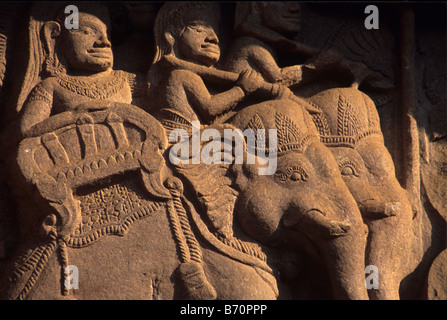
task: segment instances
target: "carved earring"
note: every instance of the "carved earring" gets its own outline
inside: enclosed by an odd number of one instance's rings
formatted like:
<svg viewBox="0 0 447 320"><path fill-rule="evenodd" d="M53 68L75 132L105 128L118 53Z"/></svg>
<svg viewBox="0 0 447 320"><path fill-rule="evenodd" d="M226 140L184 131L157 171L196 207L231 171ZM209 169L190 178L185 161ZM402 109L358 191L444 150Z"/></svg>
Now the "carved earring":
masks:
<svg viewBox="0 0 447 320"><path fill-rule="evenodd" d="M47 53L45 56L45 60L43 64L43 68L50 76L55 76L61 73L65 73L66 71L64 67L60 62L57 56L56 52L56 48L55 39L59 36L61 32L61 28L58 22L52 21L48 21L50 22L45 23L43 29L43 34L45 42L45 50Z"/></svg>
<svg viewBox="0 0 447 320"><path fill-rule="evenodd" d="M48 54L45 59L43 66L44 71L46 72L51 76L56 76L62 73L65 73L66 71L64 67L59 61L55 55Z"/></svg>

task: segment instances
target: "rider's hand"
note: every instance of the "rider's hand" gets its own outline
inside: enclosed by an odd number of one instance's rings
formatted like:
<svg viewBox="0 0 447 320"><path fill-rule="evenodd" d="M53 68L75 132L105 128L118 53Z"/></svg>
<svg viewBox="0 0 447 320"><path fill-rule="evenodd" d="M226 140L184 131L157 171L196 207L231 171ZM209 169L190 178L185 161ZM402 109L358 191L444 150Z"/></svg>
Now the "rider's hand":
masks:
<svg viewBox="0 0 447 320"><path fill-rule="evenodd" d="M247 69L240 73L239 77L237 81L237 86L241 87L245 94L249 94L255 91L265 84L265 82L261 75L257 72L253 70Z"/></svg>

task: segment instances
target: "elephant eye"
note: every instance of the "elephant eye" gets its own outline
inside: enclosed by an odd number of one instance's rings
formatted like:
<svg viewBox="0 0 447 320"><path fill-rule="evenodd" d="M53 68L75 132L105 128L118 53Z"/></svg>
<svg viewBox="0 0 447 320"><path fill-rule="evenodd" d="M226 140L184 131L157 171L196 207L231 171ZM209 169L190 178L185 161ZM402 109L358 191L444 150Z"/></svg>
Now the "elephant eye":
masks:
<svg viewBox="0 0 447 320"><path fill-rule="evenodd" d="M304 169L300 167L296 166L292 166L287 169L284 173L277 174L277 176L281 181L285 181L289 180L294 181L307 181L308 177L308 175Z"/></svg>
<svg viewBox="0 0 447 320"><path fill-rule="evenodd" d="M289 176L290 180L295 181L303 180L304 182L306 179L306 177L300 173L296 171L295 171Z"/></svg>
<svg viewBox="0 0 447 320"><path fill-rule="evenodd" d="M356 164L352 161L346 161L344 162L339 164L340 171L342 175L347 176L354 176L358 177L359 175L358 173L359 171Z"/></svg>

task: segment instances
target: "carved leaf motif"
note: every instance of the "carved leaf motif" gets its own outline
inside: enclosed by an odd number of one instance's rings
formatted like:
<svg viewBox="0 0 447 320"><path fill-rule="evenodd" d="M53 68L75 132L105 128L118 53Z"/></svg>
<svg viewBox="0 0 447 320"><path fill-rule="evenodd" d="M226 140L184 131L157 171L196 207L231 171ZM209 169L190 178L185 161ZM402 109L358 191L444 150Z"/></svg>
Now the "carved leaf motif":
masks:
<svg viewBox="0 0 447 320"><path fill-rule="evenodd" d="M347 49L355 56L364 61L373 68L379 70L382 74L391 79L394 77L392 70L389 66L393 61L394 40L392 35L386 27L382 26L379 30L367 30L364 28L354 28L344 37L343 41ZM385 60L384 57L384 52L385 54Z"/></svg>
<svg viewBox="0 0 447 320"><path fill-rule="evenodd" d="M285 145L293 143L297 143L301 140L302 134L297 125L293 121L283 114L277 111L275 118L276 126L277 130L278 148Z"/></svg>
<svg viewBox="0 0 447 320"><path fill-rule="evenodd" d="M368 87L368 95L374 100L375 104L379 107L384 105L391 101L396 84L395 67L397 63L396 40L390 28L390 21L384 19L380 21L380 28L368 30L364 26L364 19L352 18L350 17L339 24L339 28L327 39L326 47L335 49L341 53L347 59L354 62L360 62L367 66L367 70L352 68L352 71L359 74L363 78L362 83Z"/></svg>
<svg viewBox="0 0 447 320"><path fill-rule="evenodd" d="M12 275L9 280L13 282L16 281L22 277L28 272L32 270L31 274L28 279L24 287L16 298L19 300L23 300L37 281L49 258L53 253L55 249L56 245L56 241L52 241L48 243L38 246L35 248L30 250L23 255L16 261L14 271Z"/></svg>
<svg viewBox="0 0 447 320"><path fill-rule="evenodd" d="M328 136L331 135L330 129L328 125L327 120L323 113L319 114L312 114L312 117L315 125L320 135L324 136Z"/></svg>
<svg viewBox="0 0 447 320"><path fill-rule="evenodd" d="M357 117L352 105L343 95L339 95L338 108L338 115L337 119L338 123L338 135L347 136L356 136L360 131L360 124Z"/></svg>
<svg viewBox="0 0 447 320"><path fill-rule="evenodd" d="M5 56L7 39L5 35L0 33L0 88L3 84L3 81L5 73L6 67L6 58Z"/></svg>
<svg viewBox="0 0 447 320"><path fill-rule="evenodd" d="M265 147L266 145L265 127L260 117L256 114L255 115L248 123L246 128L251 129L255 132L255 140L256 146L261 146Z"/></svg>

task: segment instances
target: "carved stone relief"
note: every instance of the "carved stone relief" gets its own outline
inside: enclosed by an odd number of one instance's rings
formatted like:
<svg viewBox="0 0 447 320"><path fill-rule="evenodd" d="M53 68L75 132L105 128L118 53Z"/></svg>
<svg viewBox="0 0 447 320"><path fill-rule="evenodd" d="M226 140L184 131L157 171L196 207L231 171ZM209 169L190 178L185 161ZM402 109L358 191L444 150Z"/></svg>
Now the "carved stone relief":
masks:
<svg viewBox="0 0 447 320"><path fill-rule="evenodd" d="M357 299L361 300L446 299L446 260L446 153L445 48L435 45L445 41L445 27L435 19L445 20L445 5L441 5L379 4L379 28L366 28L363 5L290 2L167 2L53 2L7 3L0 8L0 102L1 108L0 299L101 299L196 300ZM78 8L76 28L68 27L66 6Z"/></svg>

